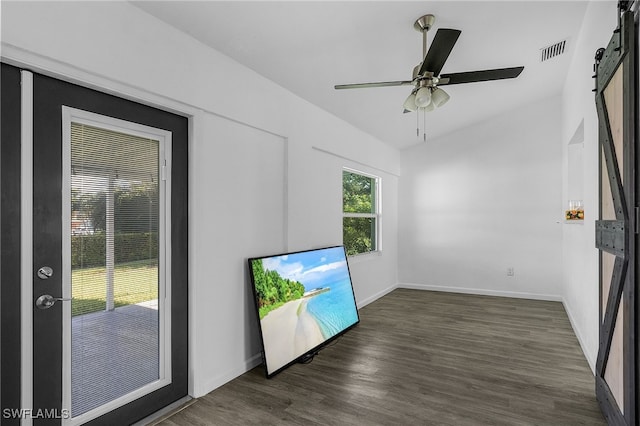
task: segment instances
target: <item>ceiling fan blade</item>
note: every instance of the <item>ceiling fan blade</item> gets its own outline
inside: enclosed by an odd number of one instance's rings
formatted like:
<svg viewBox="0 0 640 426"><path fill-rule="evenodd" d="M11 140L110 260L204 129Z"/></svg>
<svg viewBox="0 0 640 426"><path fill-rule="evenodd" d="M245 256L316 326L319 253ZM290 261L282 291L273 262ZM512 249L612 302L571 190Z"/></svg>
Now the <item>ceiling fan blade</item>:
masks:
<svg viewBox="0 0 640 426"><path fill-rule="evenodd" d="M387 82L382 82L362 83L354 84L334 85L335 89L345 89L362 88L381 87L400 86L407 85L411 85L414 83L411 81L391 81Z"/></svg>
<svg viewBox="0 0 640 426"><path fill-rule="evenodd" d="M432 72L434 76L438 76L458 39L461 33L460 30L442 28L437 31L418 73L420 76L425 72Z"/></svg>
<svg viewBox="0 0 640 426"><path fill-rule="evenodd" d="M440 76L440 83L437 85L446 85L467 83L514 78L518 77L524 68L523 66L518 67L495 69L478 71L444 74Z"/></svg>

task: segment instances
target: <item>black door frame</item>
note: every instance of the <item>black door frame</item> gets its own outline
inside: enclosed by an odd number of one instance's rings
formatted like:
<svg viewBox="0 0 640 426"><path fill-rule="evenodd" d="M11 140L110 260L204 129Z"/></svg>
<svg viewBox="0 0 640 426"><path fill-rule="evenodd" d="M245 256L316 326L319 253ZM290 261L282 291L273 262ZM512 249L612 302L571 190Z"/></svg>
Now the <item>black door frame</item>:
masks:
<svg viewBox="0 0 640 426"><path fill-rule="evenodd" d="M166 237L171 244L172 316L172 385L152 392L153 409L137 400L85 424L127 424L140 419L188 395L188 149L188 117L179 115L40 74L33 74L34 91L43 90L47 94L34 104L34 115L49 122L61 137L62 113L60 106L64 104L96 113L134 122L144 121L149 126L172 131L171 210L171 235ZM34 378L32 386L34 397L34 407L22 407L21 394L29 389L22 389L21 335L21 279L20 272L21 187L20 172L21 159L20 68L2 63L2 70L2 172L2 245L1 284L0 288L2 315L2 353L0 368L2 379L0 401L2 409L39 408L52 410L51 401L59 400L59 394L47 399L41 408L37 404L42 395L51 391L45 382L56 384L61 383L61 368L49 373L46 380ZM45 161L44 158L61 159L61 146L50 150L46 156L34 156L34 170L45 170L54 177L60 173L58 161ZM61 205L59 191L53 190L34 192L34 197L44 197L48 205ZM34 419L34 424L60 425L60 419ZM50 135L34 128L34 143L45 138L51 139ZM133 107L143 110L143 120L130 118ZM2 424L21 424L17 418L2 418ZM31 314L34 326L33 332L36 337L39 317ZM35 234L33 248L35 254L40 247ZM32 271L43 261L34 257ZM38 338L56 340L57 336L38 336ZM60 354L52 353L52 358L59 359ZM59 248L53 257L61 257ZM13 231L5 235L5 227Z"/></svg>
<svg viewBox="0 0 640 426"><path fill-rule="evenodd" d="M1 197L0 220L1 235L0 274L0 347L0 401L2 424L19 425L20 421L17 417L6 416L5 409L16 410L21 407L21 327L20 323L21 313L21 273L20 269L21 259L20 251L21 233L21 127L20 122L21 110L20 69L1 63L0 80L2 84L2 92L0 108L0 187Z"/></svg>

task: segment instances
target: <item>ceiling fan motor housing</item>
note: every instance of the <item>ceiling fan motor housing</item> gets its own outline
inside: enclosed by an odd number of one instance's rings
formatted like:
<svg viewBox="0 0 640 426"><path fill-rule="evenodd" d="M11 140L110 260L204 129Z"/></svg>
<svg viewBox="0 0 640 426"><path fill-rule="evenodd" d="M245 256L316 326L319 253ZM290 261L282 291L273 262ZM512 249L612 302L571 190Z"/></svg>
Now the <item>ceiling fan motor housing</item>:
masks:
<svg viewBox="0 0 640 426"><path fill-rule="evenodd" d="M414 24L414 28L418 31L422 33L424 31L428 31L433 25L435 21L435 16L431 14L427 14L417 19Z"/></svg>

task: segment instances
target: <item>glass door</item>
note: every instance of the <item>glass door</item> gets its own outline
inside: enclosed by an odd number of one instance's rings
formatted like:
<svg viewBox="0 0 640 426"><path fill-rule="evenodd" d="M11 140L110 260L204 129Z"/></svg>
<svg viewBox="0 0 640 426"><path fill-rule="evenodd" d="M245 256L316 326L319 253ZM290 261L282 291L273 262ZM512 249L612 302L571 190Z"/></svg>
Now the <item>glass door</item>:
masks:
<svg viewBox="0 0 640 426"><path fill-rule="evenodd" d="M188 375L187 170L187 118L66 82L35 74L33 78L33 154L32 278L31 299L32 315L25 320L33 323L22 328L31 331L32 359L23 359L25 366L31 364L31 377L25 379L21 398L33 409L24 424L47 425L100 425L131 424L187 396Z"/></svg>

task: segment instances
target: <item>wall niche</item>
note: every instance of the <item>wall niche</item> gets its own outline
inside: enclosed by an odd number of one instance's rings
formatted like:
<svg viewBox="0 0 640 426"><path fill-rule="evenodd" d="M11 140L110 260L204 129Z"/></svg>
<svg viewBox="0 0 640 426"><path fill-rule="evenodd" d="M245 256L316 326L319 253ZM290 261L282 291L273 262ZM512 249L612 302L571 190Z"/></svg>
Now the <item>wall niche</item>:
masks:
<svg viewBox="0 0 640 426"><path fill-rule="evenodd" d="M565 215L565 221L568 223L583 223L585 214L583 201L584 189L584 118L577 128L567 147L568 152L567 183L567 195Z"/></svg>

